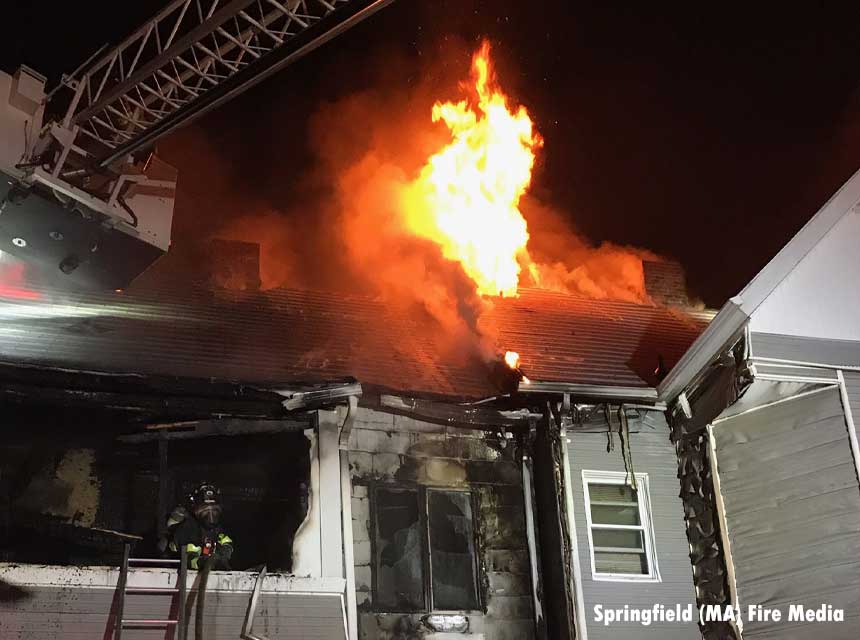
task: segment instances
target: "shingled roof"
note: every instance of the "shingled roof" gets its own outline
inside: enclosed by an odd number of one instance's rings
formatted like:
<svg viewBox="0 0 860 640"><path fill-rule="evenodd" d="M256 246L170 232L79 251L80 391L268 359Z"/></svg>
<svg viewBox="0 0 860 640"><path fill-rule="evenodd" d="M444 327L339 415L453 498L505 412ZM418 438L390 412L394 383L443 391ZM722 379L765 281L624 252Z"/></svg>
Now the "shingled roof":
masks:
<svg viewBox="0 0 860 640"><path fill-rule="evenodd" d="M315 382L355 376L363 385L398 392L462 398L484 398L500 392L490 380L488 363L453 351L425 314L393 307L375 299L334 293L281 289L237 294L229 292L165 290L94 293L71 293L45 288L7 286L0 289L0 360L75 369L227 380L272 387L300 381ZM498 327L500 348L519 351L524 372L537 381L644 387L656 384L652 374L660 354L670 368L705 327L706 317L660 307L585 298L537 290L522 290L519 297L498 301L489 318Z"/></svg>

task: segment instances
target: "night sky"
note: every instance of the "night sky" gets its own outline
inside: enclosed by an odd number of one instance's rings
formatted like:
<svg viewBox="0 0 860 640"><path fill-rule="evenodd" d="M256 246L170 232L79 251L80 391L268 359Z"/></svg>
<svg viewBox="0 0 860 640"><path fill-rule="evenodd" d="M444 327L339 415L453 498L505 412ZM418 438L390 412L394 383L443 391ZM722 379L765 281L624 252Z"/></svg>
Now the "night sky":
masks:
<svg viewBox="0 0 860 640"><path fill-rule="evenodd" d="M384 83L406 87L429 74L464 76L469 63L464 52L484 35L492 41L504 89L529 109L545 141L533 187L540 196L568 213L575 228L592 240L637 245L680 260L687 270L690 289L714 308L737 292L860 165L860 6L850 3L720 3L709 11L692 2L677 6L648 3L582 5L566 2L511 2L507 0L397 0L388 8L212 114L160 143L160 152L181 170L176 222L176 242L226 220L245 196L281 204L312 199L297 179L312 157L306 124L321 104ZM10 72L22 61L55 79L61 71L70 71L104 41L117 41L163 3L153 2L118 3L101 1L69 3L14 2L4 9L0 66Z"/></svg>

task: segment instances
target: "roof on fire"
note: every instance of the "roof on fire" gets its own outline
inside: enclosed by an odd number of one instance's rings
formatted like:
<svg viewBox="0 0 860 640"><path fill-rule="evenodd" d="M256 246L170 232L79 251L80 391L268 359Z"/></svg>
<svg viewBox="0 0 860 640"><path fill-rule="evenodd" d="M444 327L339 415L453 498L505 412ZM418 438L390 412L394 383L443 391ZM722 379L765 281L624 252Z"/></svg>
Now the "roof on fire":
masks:
<svg viewBox="0 0 860 640"><path fill-rule="evenodd" d="M450 345L424 314L397 309L370 298L332 293L280 289L248 293L162 290L97 293L70 293L47 289L0 286L0 360L87 370L240 381L271 388L298 382L313 382L353 376L365 386L392 391L463 398L482 398L496 395L500 390L491 382L487 363ZM631 387L654 386L653 372L661 355L667 368L673 366L706 325L707 316L659 307L585 298L537 290L523 290L519 297L497 302L489 317L498 328L500 348L519 351L523 370L532 380Z"/></svg>

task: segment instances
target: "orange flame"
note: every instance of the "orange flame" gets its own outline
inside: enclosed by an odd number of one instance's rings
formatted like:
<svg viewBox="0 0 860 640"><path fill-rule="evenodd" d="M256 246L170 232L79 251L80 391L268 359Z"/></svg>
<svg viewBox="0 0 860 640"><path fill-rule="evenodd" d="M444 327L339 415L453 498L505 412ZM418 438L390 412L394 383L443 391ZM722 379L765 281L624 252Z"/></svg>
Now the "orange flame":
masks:
<svg viewBox="0 0 860 640"><path fill-rule="evenodd" d="M478 104L472 105L467 101L435 103L432 113L433 122L444 121L454 140L428 160L417 179L404 190L403 201L406 227L413 233L439 245L445 258L459 262L468 276L475 282L478 294L493 296L516 296L522 261L528 261L526 246L529 236L526 222L517 205L531 182L536 150L542 143L525 108L521 106L512 111L504 94L496 84L488 42L484 41L472 59L472 76Z"/></svg>
<svg viewBox="0 0 860 640"><path fill-rule="evenodd" d="M519 369L520 363L520 358L519 353L512 351L505 351L504 358L505 364L511 369L518 372L522 377L522 382L526 384L531 384L529 378Z"/></svg>

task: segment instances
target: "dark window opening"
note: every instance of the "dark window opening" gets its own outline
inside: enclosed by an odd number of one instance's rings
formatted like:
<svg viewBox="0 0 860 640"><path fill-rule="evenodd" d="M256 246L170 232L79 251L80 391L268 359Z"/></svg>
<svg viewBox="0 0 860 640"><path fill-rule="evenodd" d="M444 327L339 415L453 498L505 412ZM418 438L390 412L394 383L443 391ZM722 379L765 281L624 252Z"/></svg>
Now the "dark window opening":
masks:
<svg viewBox="0 0 860 640"><path fill-rule="evenodd" d="M374 496L375 527L374 602L380 610L409 612L436 611L468 611L479 609L473 499L470 492L417 488L377 487Z"/></svg>
<svg viewBox="0 0 860 640"><path fill-rule="evenodd" d="M437 610L472 610L478 607L476 592L475 555L471 495L464 492L433 491L428 491L428 527L430 544L431 590L433 598L433 608Z"/></svg>
<svg viewBox="0 0 860 640"><path fill-rule="evenodd" d="M381 606L399 610L420 610L424 608L423 557L417 491L379 489L376 494L377 502L377 565L376 579L378 602Z"/></svg>
<svg viewBox="0 0 860 640"><path fill-rule="evenodd" d="M157 540L170 509L184 502L186 496L199 482L214 482L222 492L223 528L235 542L231 567L238 571L266 563L270 571L292 570L292 544L296 533L308 510L309 442L301 432L174 439L167 441L165 467L161 464L158 441L130 442L119 440L116 431L87 432L84 424L76 429L47 429L48 421L22 420L0 447L0 561L66 565L118 565L121 559L124 542L132 542L137 557L160 557Z"/></svg>

